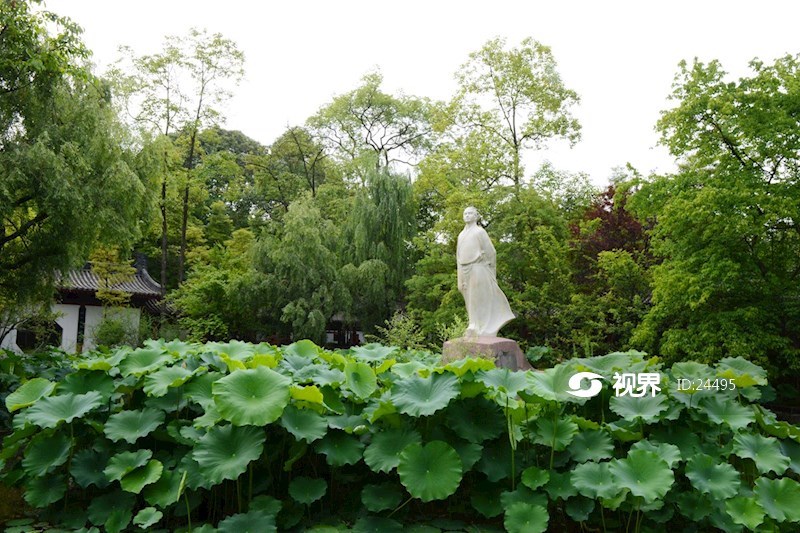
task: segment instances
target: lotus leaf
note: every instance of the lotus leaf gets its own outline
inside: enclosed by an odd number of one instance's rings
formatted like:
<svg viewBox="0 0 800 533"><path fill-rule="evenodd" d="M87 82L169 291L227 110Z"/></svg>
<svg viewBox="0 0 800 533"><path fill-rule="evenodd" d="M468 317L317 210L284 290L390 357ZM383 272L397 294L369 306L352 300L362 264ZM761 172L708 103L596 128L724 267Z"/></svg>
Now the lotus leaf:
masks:
<svg viewBox="0 0 800 533"><path fill-rule="evenodd" d="M377 343L372 343L352 348L351 353L357 359L364 362L372 363L383 362L399 349L396 347L389 347L383 346Z"/></svg>
<svg viewBox="0 0 800 533"><path fill-rule="evenodd" d="M406 378L415 374L421 369L428 368L424 364L415 360L404 363L399 363L392 366L391 372L401 377L402 378Z"/></svg>
<svg viewBox="0 0 800 533"><path fill-rule="evenodd" d="M148 507L139 511L133 519L133 524L144 529L148 529L160 521L164 514L153 507Z"/></svg>
<svg viewBox="0 0 800 533"><path fill-rule="evenodd" d="M571 457L576 461L580 463L592 460L598 460L612 457L614 448L613 441L606 431L600 430L589 430L578 433L571 442L568 447Z"/></svg>
<svg viewBox="0 0 800 533"><path fill-rule="evenodd" d="M88 509L88 516L91 523L101 526L119 531L129 523L132 517L132 510L135 503L135 497L133 494L118 492L112 492L100 496L93 499Z"/></svg>
<svg viewBox="0 0 800 533"><path fill-rule="evenodd" d="M642 419L645 423L650 423L658 420L660 415L669 407L665 395L659 394L653 396L646 395L642 397L633 397L629 395L609 398L609 406L612 411L627 420L633 420Z"/></svg>
<svg viewBox="0 0 800 533"><path fill-rule="evenodd" d="M564 450L572 441L578 430L577 423L562 417L554 419L544 418L539 418L536 422L536 431L535 442L552 448L557 451Z"/></svg>
<svg viewBox="0 0 800 533"><path fill-rule="evenodd" d="M34 378L27 381L6 397L5 404L9 412L13 412L28 406L32 405L40 399L50 394L55 387L55 383L43 378Z"/></svg>
<svg viewBox="0 0 800 533"><path fill-rule="evenodd" d="M145 378L144 391L148 396L159 397L166 395L169 388L177 387L183 385L194 373L181 366L177 366L163 367L149 375Z"/></svg>
<svg viewBox="0 0 800 533"><path fill-rule="evenodd" d="M511 399L515 398L519 392L525 389L528 384L525 373L512 371L506 368L492 368L494 369L481 371L476 374L476 380L481 382L489 389L505 393Z"/></svg>
<svg viewBox="0 0 800 533"><path fill-rule="evenodd" d="M292 434L296 439L305 441L310 443L323 437L326 433L328 429L328 425L326 419L315 411L304 409L299 409L292 405L288 405L282 413L280 424Z"/></svg>
<svg viewBox="0 0 800 533"><path fill-rule="evenodd" d="M361 492L361 500L368 511L375 512L379 512L390 509L396 508L402 501L402 493L398 486L394 483L384 483L379 485L365 485Z"/></svg>
<svg viewBox="0 0 800 533"><path fill-rule="evenodd" d="M528 391L535 395L548 401L561 402L585 403L587 399L576 397L566 392L572 388L569 385L569 379L576 373L571 365L561 364L555 367L539 372L530 372L526 373L526 378L528 382Z"/></svg>
<svg viewBox="0 0 800 533"><path fill-rule="evenodd" d="M495 362L489 359L481 358L468 357L466 358L460 359L447 364L444 368L453 373L460 378L465 374L469 372L474 374L482 370L489 371L495 368Z"/></svg>
<svg viewBox="0 0 800 533"><path fill-rule="evenodd" d="M277 531L275 520L275 516L267 513L261 510L251 510L246 513L236 514L225 519L220 522L216 531L219 533L269 533Z"/></svg>
<svg viewBox="0 0 800 533"><path fill-rule="evenodd" d="M213 406L213 394L212 387L214 382L223 377L222 373L215 372L194 376L184 387L184 395L191 400L205 408L211 403Z"/></svg>
<svg viewBox="0 0 800 533"><path fill-rule="evenodd" d="M545 490L552 500L561 499L565 500L578 494L577 488L572 484L569 473L562 473L555 471L550 471L550 478L545 486Z"/></svg>
<svg viewBox="0 0 800 533"><path fill-rule="evenodd" d="M288 490L291 497L299 503L308 505L322 498L327 491L327 482L323 479L300 476L295 478L290 482Z"/></svg>
<svg viewBox="0 0 800 533"><path fill-rule="evenodd" d="M87 448L76 453L73 457L70 463L70 473L78 485L85 488L93 484L102 489L110 484L103 470L109 459L108 455Z"/></svg>
<svg viewBox="0 0 800 533"><path fill-rule="evenodd" d="M532 506L522 502L512 504L506 511L504 522L505 529L510 533L540 533L546 531L549 519L549 515L545 507L537 505Z"/></svg>
<svg viewBox="0 0 800 533"><path fill-rule="evenodd" d="M329 465L334 466L342 466L348 464L356 464L362 457L362 451L365 445L357 438L340 431L331 431L320 441L316 445L316 450L320 453L324 454Z"/></svg>
<svg viewBox="0 0 800 533"><path fill-rule="evenodd" d="M36 425L43 428L53 428L63 422L70 423L76 418L80 418L84 415L102 404L102 397L100 393L93 391L84 394L75 394L69 393L43 398L27 410L27 418Z"/></svg>
<svg viewBox="0 0 800 533"><path fill-rule="evenodd" d="M724 397L721 395L713 395L703 399L702 404L705 412L711 422L715 424L720 424L725 423L735 431L745 428L750 424L756 420L752 409L741 405L733 399Z"/></svg>
<svg viewBox="0 0 800 533"><path fill-rule="evenodd" d="M235 479L244 472L250 462L258 459L262 453L265 440L265 435L263 429L252 427L238 427L230 425L213 427L199 441L193 451L192 456L201 468L200 474L208 485L215 485L226 479Z"/></svg>
<svg viewBox="0 0 800 533"><path fill-rule="evenodd" d="M781 449L784 455L790 458L789 468L797 474L800 474L800 444L790 440L785 440L780 442Z"/></svg>
<svg viewBox="0 0 800 533"><path fill-rule="evenodd" d="M507 438L485 443L483 453L477 465L476 469L485 474L489 481L495 482L509 477L510 473L511 455L511 449Z"/></svg>
<svg viewBox="0 0 800 533"><path fill-rule="evenodd" d="M526 469L522 472L521 479L522 483L530 489L534 490L546 484L549 480L549 472L545 470L533 466Z"/></svg>
<svg viewBox="0 0 800 533"><path fill-rule="evenodd" d="M120 373L124 376L128 376L132 375L138 377L162 367L173 359L171 355L160 349L151 349L141 348L131 352L126 355L119 365Z"/></svg>
<svg viewBox="0 0 800 533"><path fill-rule="evenodd" d="M702 454L692 457L686 464L686 475L694 487L702 493L710 494L714 499L721 500L730 498L738 494L740 483L739 474L734 467L727 463L719 463L711 456Z"/></svg>
<svg viewBox="0 0 800 533"><path fill-rule="evenodd" d="M452 403L447 409L445 423L461 438L474 442L481 442L496 438L506 430L506 426L502 411L496 404L482 398L474 398Z"/></svg>
<svg viewBox="0 0 800 533"><path fill-rule="evenodd" d="M290 398L290 379L266 367L259 367L252 369L238 370L212 384L215 405L223 418L238 426L247 425L263 426L272 423L280 417Z"/></svg>
<svg viewBox="0 0 800 533"><path fill-rule="evenodd" d="M104 428L104 433L110 440L115 441L124 440L132 444L139 438L149 434L161 425L164 422L165 412L154 409L146 408L141 410L123 411L110 416Z"/></svg>
<svg viewBox="0 0 800 533"><path fill-rule="evenodd" d="M759 366L741 357L732 358L728 357L721 360L717 366L717 372L720 377L727 378L734 378L736 387L744 388L756 385L767 385L767 372Z"/></svg>
<svg viewBox="0 0 800 533"><path fill-rule="evenodd" d="M471 498L472 505L479 513L488 518L492 518L503 513L503 506L500 497L500 488L485 484L480 491L473 491Z"/></svg>
<svg viewBox="0 0 800 533"><path fill-rule="evenodd" d="M22 464L27 474L32 477L44 476L66 462L69 456L71 448L71 440L65 435L61 433L42 432L32 439L26 450Z"/></svg>
<svg viewBox="0 0 800 533"><path fill-rule="evenodd" d="M29 480L25 487L24 500L33 507L42 508L52 504L62 499L66 493L67 487L67 483L65 477L60 475L36 477Z"/></svg>
<svg viewBox="0 0 800 533"><path fill-rule="evenodd" d="M255 353L255 348L252 344L236 340L233 340L227 343L207 343L206 348L216 352L221 356L223 355L233 360L241 362L248 360Z"/></svg>
<svg viewBox="0 0 800 533"><path fill-rule="evenodd" d="M577 496L568 499L566 503L565 510L570 517L577 522L583 522L587 520L595 507L595 500L581 496Z"/></svg>
<svg viewBox="0 0 800 533"><path fill-rule="evenodd" d="M788 467L790 463L790 459L781 453L781 449L777 439L754 434L738 434L734 436L733 445L733 453L739 457L753 459L760 473L766 473L773 470L776 474L782 474Z"/></svg>
<svg viewBox="0 0 800 533"><path fill-rule="evenodd" d="M483 448L480 444L459 439L450 439L450 443L458 454L462 462L462 472L467 473L476 464L481 457Z"/></svg>
<svg viewBox="0 0 800 533"><path fill-rule="evenodd" d="M412 496L426 502L446 498L455 492L459 485L462 477L462 466L461 459L453 448L443 441L433 441L423 446L417 443L410 444L400 453L400 459L397 469L402 484Z"/></svg>
<svg viewBox="0 0 800 533"><path fill-rule="evenodd" d="M358 519L354 525L351 533L402 533L405 529L402 524L389 518L370 516L366 516Z"/></svg>
<svg viewBox="0 0 800 533"><path fill-rule="evenodd" d="M627 488L633 495L642 497L646 503L651 503L657 499L664 497L671 487L674 481L674 475L666 462L653 452L642 450L631 450L627 458L619 460L612 460L609 465L609 469L616 482L620 487Z"/></svg>
<svg viewBox="0 0 800 533"><path fill-rule="evenodd" d="M312 341L304 339L283 347L281 349L285 357L290 355L294 355L310 359L316 358L320 350L320 348Z"/></svg>
<svg viewBox="0 0 800 533"><path fill-rule="evenodd" d="M115 390L116 384L113 379L106 372L100 371L78 371L67 375L58 387L59 393L66 392L76 394L84 394L91 391L99 392L102 396L104 402L108 401Z"/></svg>
<svg viewBox="0 0 800 533"><path fill-rule="evenodd" d="M144 499L148 504L157 506L162 508L166 508L176 503L178 500L182 491L182 487L181 483L186 474L176 470L165 469L162 473L161 477L155 482L146 486L143 493Z"/></svg>
<svg viewBox="0 0 800 533"><path fill-rule="evenodd" d="M653 442L649 440L642 440L635 443L631 446L630 450L635 450L639 449L656 453L660 457L672 468L680 461L682 460L681 452L677 446L667 443Z"/></svg>
<svg viewBox="0 0 800 533"><path fill-rule="evenodd" d="M364 452L364 459L367 465L375 472L391 472L399 463L399 456L401 451L410 444L414 443L421 444L421 437L419 433L413 430L389 429L373 434L372 441L366 448Z"/></svg>
<svg viewBox="0 0 800 533"><path fill-rule="evenodd" d="M290 392L291 398L300 401L304 401L315 404L324 404L324 397L322 392L316 385L302 386L291 385Z"/></svg>
<svg viewBox="0 0 800 533"><path fill-rule="evenodd" d="M738 496L725 501L725 508L734 523L745 526L749 529L754 530L764 521L765 515L765 511L758 501L751 497Z"/></svg>
<svg viewBox="0 0 800 533"><path fill-rule="evenodd" d="M364 399L369 397L377 388L377 379L374 370L367 364L360 362L350 362L346 364L344 371L346 378L346 382L347 388L356 394L360 398Z"/></svg>
<svg viewBox="0 0 800 533"><path fill-rule="evenodd" d="M595 462L588 462L578 465L573 468L571 475L571 482L576 488L580 494L589 498L600 498L609 499L617 496L621 490L614 482L611 475L608 462L599 463Z"/></svg>
<svg viewBox="0 0 800 533"><path fill-rule="evenodd" d="M147 464L128 473L120 480L121 486L125 491L137 494L147 485L154 483L160 479L163 469L163 465L160 461L154 460L150 460Z"/></svg>
<svg viewBox="0 0 800 533"><path fill-rule="evenodd" d="M104 470L104 473L108 479L112 481L116 480L120 480L126 475L136 469L145 465L152 456L152 451L147 449L141 449L134 452L127 451L119 453L113 456Z"/></svg>
<svg viewBox="0 0 800 533"><path fill-rule="evenodd" d="M768 515L779 522L800 522L800 483L789 478L771 479L760 477L755 482L754 492L758 498L759 502Z"/></svg>
<svg viewBox="0 0 800 533"><path fill-rule="evenodd" d="M415 417L428 416L447 406L449 402L459 395L459 381L453 374L447 374L432 374L425 378L415 375L397 380L392 389L392 396L395 406L399 412Z"/></svg>

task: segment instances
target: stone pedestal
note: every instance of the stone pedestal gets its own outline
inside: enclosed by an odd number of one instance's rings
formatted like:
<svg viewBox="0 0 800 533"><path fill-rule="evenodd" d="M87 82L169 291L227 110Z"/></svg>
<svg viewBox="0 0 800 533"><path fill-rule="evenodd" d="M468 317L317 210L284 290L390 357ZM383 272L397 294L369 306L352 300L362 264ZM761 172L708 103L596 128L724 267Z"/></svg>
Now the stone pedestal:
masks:
<svg viewBox="0 0 800 533"><path fill-rule="evenodd" d="M481 357L494 360L496 366L513 370L531 370L532 366L528 362L518 344L511 339L496 337L463 337L444 342L442 361L445 364L449 362L467 357Z"/></svg>

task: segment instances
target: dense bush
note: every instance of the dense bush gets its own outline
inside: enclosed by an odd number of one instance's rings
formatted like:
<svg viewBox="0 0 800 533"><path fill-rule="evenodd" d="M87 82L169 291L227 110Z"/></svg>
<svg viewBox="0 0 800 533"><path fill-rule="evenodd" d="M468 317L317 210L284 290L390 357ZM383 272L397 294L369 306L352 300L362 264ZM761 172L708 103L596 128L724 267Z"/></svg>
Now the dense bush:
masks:
<svg viewBox="0 0 800 533"><path fill-rule="evenodd" d="M76 371L59 381L32 378L5 399L16 429L3 443L6 482L23 484L28 504L43 509L39 518L70 528L101 527L108 531L162 528L183 531L263 531L328 524L335 530L377 531L500 530L532 532L592 529L610 531L698 531L766 528L794 532L800 521L800 429L778 420L757 403L770 392L762 369L742 359L726 359L713 367L687 361L662 370L658 360L633 351L570 361L542 372L508 372L483 359L466 359L441 367L422 360L426 356L371 344L345 353L325 351L306 340L281 348L236 342L204 345L149 340L144 348L94 355L76 363ZM661 391L652 397L616 397L608 382L616 372L661 372ZM592 371L607 378L600 396L587 400L566 394L569 378L577 371ZM677 391L677 379L734 378L736 390Z"/></svg>

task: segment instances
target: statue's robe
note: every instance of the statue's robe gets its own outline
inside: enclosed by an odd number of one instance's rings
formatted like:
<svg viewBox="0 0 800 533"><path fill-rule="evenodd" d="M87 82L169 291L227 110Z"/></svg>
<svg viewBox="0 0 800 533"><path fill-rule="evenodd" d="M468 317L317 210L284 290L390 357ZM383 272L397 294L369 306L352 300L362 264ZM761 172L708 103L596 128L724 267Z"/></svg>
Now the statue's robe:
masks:
<svg viewBox="0 0 800 533"><path fill-rule="evenodd" d="M498 286L496 280L496 252L485 230L476 224L467 227L459 234L457 246L458 280L458 287L464 297L469 319L469 325L465 336L480 336L495 337L500 328L515 317L505 296Z"/></svg>

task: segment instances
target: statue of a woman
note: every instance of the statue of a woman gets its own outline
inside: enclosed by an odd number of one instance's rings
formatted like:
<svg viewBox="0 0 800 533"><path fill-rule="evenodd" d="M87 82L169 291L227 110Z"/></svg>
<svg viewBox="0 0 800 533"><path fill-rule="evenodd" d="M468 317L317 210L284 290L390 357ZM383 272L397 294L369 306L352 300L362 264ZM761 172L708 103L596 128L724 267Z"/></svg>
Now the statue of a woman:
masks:
<svg viewBox="0 0 800 533"><path fill-rule="evenodd" d="M477 209L471 206L465 209L463 215L465 227L458 236L457 249L458 279L458 288L464 297L469 319L468 327L464 337L496 337L500 328L515 317L505 296L498 286L496 280L496 252L485 230L477 224L478 214Z"/></svg>

